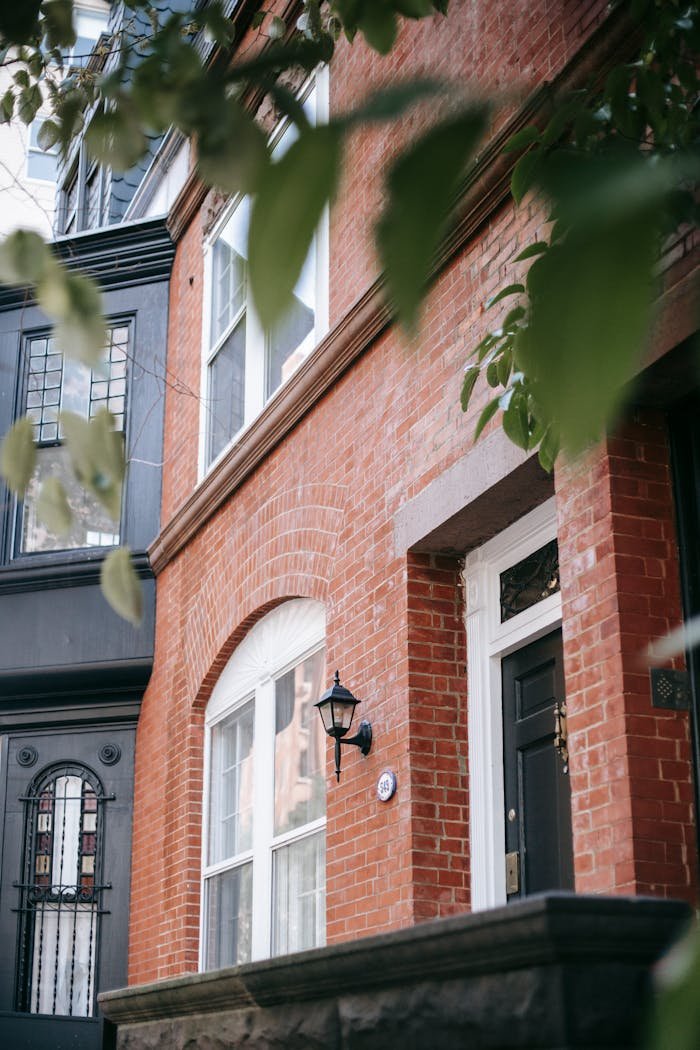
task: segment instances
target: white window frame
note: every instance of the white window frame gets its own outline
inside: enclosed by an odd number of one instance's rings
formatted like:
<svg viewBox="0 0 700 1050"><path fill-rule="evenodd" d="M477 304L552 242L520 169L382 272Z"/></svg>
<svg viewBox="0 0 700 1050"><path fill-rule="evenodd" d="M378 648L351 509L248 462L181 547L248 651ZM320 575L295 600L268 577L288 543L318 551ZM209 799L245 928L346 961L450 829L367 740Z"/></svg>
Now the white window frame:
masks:
<svg viewBox="0 0 700 1050"><path fill-rule="evenodd" d="M32 129L36 124L40 125L50 118L50 114L46 113L38 113L27 129L25 168L25 172L27 180L45 185L57 186L58 164L58 145L56 144L47 150L43 150L39 145L32 145ZM44 178L30 174L30 163L33 155L48 156L55 158L56 164L55 174L53 178ZM37 136L39 129L37 128Z"/></svg>
<svg viewBox="0 0 700 1050"><path fill-rule="evenodd" d="M243 199L243 195L237 195L231 201L206 238L204 246L204 280L200 399L200 431L198 475L200 480L218 463L285 384L285 381L265 399L265 332L255 311L248 288L245 304L211 346L211 311L213 292L213 263L214 245ZM243 425L230 439L221 451L208 464L209 367L237 323L244 308L246 316L246 329L244 419ZM315 316L313 329L295 350L307 358L329 328L329 211L326 207L314 237L315 261ZM298 96L302 103L315 90L316 124L327 123L329 110L329 84L327 67L320 67L304 86ZM290 124L285 119L276 127L269 141L273 149Z"/></svg>
<svg viewBox="0 0 700 1050"><path fill-rule="evenodd" d="M311 599L292 599L279 606L254 625L233 654L218 680L208 703L205 720L202 861L199 970L204 971L206 963L207 900L206 883L213 876L238 867L250 859L253 867L251 960L270 958L272 951L273 853L282 846L314 835L326 827L325 816L281 834L274 835L275 701L275 681L325 645L325 610L322 604ZM208 864L209 823L211 807L212 732L214 728L254 697L253 804L254 811L252 848L220 862Z"/></svg>
<svg viewBox="0 0 700 1050"><path fill-rule="evenodd" d="M506 904L503 736L501 662L505 656L555 629L561 622L561 594L557 592L504 622L500 622L500 574L557 537L555 498L554 496L466 557L464 571L466 606L470 828L471 904L474 911Z"/></svg>

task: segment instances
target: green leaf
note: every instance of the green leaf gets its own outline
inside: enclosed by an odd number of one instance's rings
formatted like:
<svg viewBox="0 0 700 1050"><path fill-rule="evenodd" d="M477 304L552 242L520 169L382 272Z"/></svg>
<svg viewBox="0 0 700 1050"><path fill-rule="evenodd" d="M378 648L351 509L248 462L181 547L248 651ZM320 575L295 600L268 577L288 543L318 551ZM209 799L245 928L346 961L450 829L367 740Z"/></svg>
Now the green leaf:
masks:
<svg viewBox="0 0 700 1050"><path fill-rule="evenodd" d="M445 91L445 85L441 81L426 79L417 79L381 89L373 93L353 111L339 120L351 125L363 122L382 122L395 119L403 114L403 112L417 103Z"/></svg>
<svg viewBox="0 0 700 1050"><path fill-rule="evenodd" d="M648 1030L645 1050L695 1050L700 1044L700 997L697 992L700 985L700 930L696 923L663 959L656 969L656 978L661 993L655 997L655 1008Z"/></svg>
<svg viewBox="0 0 700 1050"><path fill-rule="evenodd" d="M72 0L48 0L43 5L42 9L44 20L44 27L49 47L69 47L76 43L77 36L73 24L73 5Z"/></svg>
<svg viewBox="0 0 700 1050"><path fill-rule="evenodd" d="M76 476L87 489L94 494L115 520L119 520L121 508L121 484L125 470L122 434L113 429L114 419L107 410L101 410L89 421L72 412L61 412L60 417L61 429L66 442Z"/></svg>
<svg viewBox="0 0 700 1050"><path fill-rule="evenodd" d="M519 305L509 311L503 321L502 326L504 331L512 330L526 315L526 310L523 306Z"/></svg>
<svg viewBox="0 0 700 1050"><path fill-rule="evenodd" d="M512 442L522 449L527 450L529 446L529 436L528 415L526 399L521 390L515 389L507 408L504 412L502 422L503 428L506 434Z"/></svg>
<svg viewBox="0 0 700 1050"><path fill-rule="evenodd" d="M103 562L101 573L101 589L107 601L117 614L135 626L139 626L143 616L143 601L141 584L133 567L129 550L120 547L110 553Z"/></svg>
<svg viewBox="0 0 700 1050"><path fill-rule="evenodd" d="M23 495L34 471L36 460L36 447L34 441L33 427L31 421L26 417L22 417L14 423L3 439L1 447L0 464L0 470L9 488L19 495Z"/></svg>
<svg viewBox="0 0 700 1050"><path fill-rule="evenodd" d="M523 149L535 142L539 141L541 137L541 132L537 126L530 124L521 129L510 137L506 142L502 148L503 153L515 152Z"/></svg>
<svg viewBox="0 0 700 1050"><path fill-rule="evenodd" d="M462 410L466 412L468 408L469 402L481 370L478 366L472 366L466 369L460 396Z"/></svg>
<svg viewBox="0 0 700 1050"><path fill-rule="evenodd" d="M365 5L362 13L357 22L358 28L371 48L381 54L388 54L395 42L398 28L396 14L390 9L377 0L373 0Z"/></svg>
<svg viewBox="0 0 700 1050"><path fill-rule="evenodd" d="M440 241L448 222L466 164L473 155L486 124L486 107L480 106L468 110L433 127L396 160L389 170L387 181L388 199L375 233L381 263L385 271L389 294L402 324L409 332L416 329L420 308Z"/></svg>
<svg viewBox="0 0 700 1050"><path fill-rule="evenodd" d="M508 285L501 290L486 303L486 309L489 309L507 297L514 294L525 293L525 286L520 283L514 283L509 285Z"/></svg>
<svg viewBox="0 0 700 1050"><path fill-rule="evenodd" d="M589 442L600 437L620 403L623 388L643 352L651 310L653 266L658 242L654 213L650 212L616 222L571 231L565 243L556 245L532 264L528 277L531 300L528 329L521 331L518 343L518 358L530 378L535 382L538 402L560 433L564 448L573 453L580 452Z"/></svg>
<svg viewBox="0 0 700 1050"><path fill-rule="evenodd" d="M278 16L274 16L271 20L267 30L268 37L272 40L281 40L284 36L286 32L286 24L283 19Z"/></svg>
<svg viewBox="0 0 700 1050"><path fill-rule="evenodd" d="M542 438L538 452L538 456L540 464L547 473L551 473L557 458L559 451L559 441L556 435L554 428L550 426L546 430Z"/></svg>
<svg viewBox="0 0 700 1050"><path fill-rule="evenodd" d="M118 107L97 113L90 123L85 136L86 143L91 154L102 163L110 166L117 171L127 171L137 163L147 150L148 143L136 115L124 105L123 101Z"/></svg>
<svg viewBox="0 0 700 1050"><path fill-rule="evenodd" d="M73 516L66 495L64 487L56 477L48 477L43 483L36 504L36 511L39 517L52 532L60 536L68 532L72 524Z"/></svg>
<svg viewBox="0 0 700 1050"><path fill-rule="evenodd" d="M587 92L583 91L575 93L569 100L558 105L542 136L542 145L549 146L555 144L562 136L569 126L575 122L577 116L582 109L588 96Z"/></svg>
<svg viewBox="0 0 700 1050"><path fill-rule="evenodd" d="M37 137L37 142L41 149L45 151L49 150L59 141L60 135L60 130L54 121L48 119L43 121L39 129Z"/></svg>
<svg viewBox="0 0 700 1050"><path fill-rule="evenodd" d="M17 2L9 2L0 4L0 36L6 41L13 44L23 44L28 42L36 31L38 15L42 0L17 0Z"/></svg>
<svg viewBox="0 0 700 1050"><path fill-rule="evenodd" d="M542 156L540 149L533 149L521 156L515 166L511 178L511 192L516 204L520 204L527 192L533 184L541 163Z"/></svg>
<svg viewBox="0 0 700 1050"><path fill-rule="evenodd" d="M27 88L23 89L20 93L18 99L18 115L21 121L27 126L32 123L43 102L42 96L38 85L34 84Z"/></svg>
<svg viewBox="0 0 700 1050"><path fill-rule="evenodd" d="M92 366L98 364L102 357L106 340L106 331L102 308L102 299L98 288L92 280L75 273L66 273L64 289L67 298L67 308L57 316L55 331L56 340L60 349L66 356ZM42 285L37 289L40 306L44 303Z"/></svg>
<svg viewBox="0 0 700 1050"><path fill-rule="evenodd" d="M497 397L487 403L480 415L475 428L474 437L474 441L477 441L485 427L495 414L499 407L499 403L500 399Z"/></svg>
<svg viewBox="0 0 700 1050"><path fill-rule="evenodd" d="M51 267L54 261L49 247L39 234L32 231L20 229L9 235L0 246L0 280L10 284L34 284L40 281Z"/></svg>
<svg viewBox="0 0 700 1050"><path fill-rule="evenodd" d="M292 301L293 292L324 208L335 192L341 160L342 138L340 129L332 124L301 131L299 137L284 155L265 172L252 208L249 238L249 263L251 288L256 308L264 326L269 329L279 320Z"/></svg>
<svg viewBox="0 0 700 1050"><path fill-rule="evenodd" d="M232 99L225 102L200 129L198 141L198 167L203 179L210 185L215 185L230 194L251 192L257 188L270 162L264 133L239 103Z"/></svg>
<svg viewBox="0 0 700 1050"><path fill-rule="evenodd" d="M9 122L14 114L15 98L11 89L8 89L3 95L0 104L1 118L3 123Z"/></svg>
<svg viewBox="0 0 700 1050"><path fill-rule="evenodd" d="M434 7L432 0L394 0L393 4L394 8L399 14L412 19L419 19L427 16L433 13Z"/></svg>
<svg viewBox="0 0 700 1050"><path fill-rule="evenodd" d="M511 349L507 349L502 352L497 363L497 368L498 380L501 386L505 387L509 381L512 370L513 356Z"/></svg>
<svg viewBox="0 0 700 1050"><path fill-rule="evenodd" d="M549 244L544 241L537 241L527 247L517 255L513 261L515 262L522 261L543 253L549 248Z"/></svg>

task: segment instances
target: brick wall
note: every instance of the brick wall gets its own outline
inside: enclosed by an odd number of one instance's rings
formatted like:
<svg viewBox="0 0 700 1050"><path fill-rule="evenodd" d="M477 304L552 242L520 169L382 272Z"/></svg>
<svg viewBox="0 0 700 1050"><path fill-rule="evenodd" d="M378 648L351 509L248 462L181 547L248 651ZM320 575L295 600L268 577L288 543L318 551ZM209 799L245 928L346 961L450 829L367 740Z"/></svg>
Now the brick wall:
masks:
<svg viewBox="0 0 700 1050"><path fill-rule="evenodd" d="M556 475L570 753L576 884L578 892L642 893L696 899L697 861L688 714L652 708L644 651L650 642L680 624L681 614L678 562L666 429L662 414L640 409L612 438L580 464L559 469Z"/></svg>
<svg viewBox="0 0 700 1050"><path fill-rule="evenodd" d="M129 981L133 984L197 968L202 805L203 715L213 685L237 643L256 620L280 601L297 596L315 597L327 606L327 667L338 668L374 727L374 747L366 760L352 748L343 753L343 779L336 787L328 745L327 934L331 942L402 926L469 907L469 883L465 643L457 560L395 550L393 527L395 512L466 452L486 391L477 392L467 419L458 406L465 356L494 318L484 316L483 302L503 280L511 256L539 233L541 213L508 205L492 216L466 251L447 267L431 291L421 337L409 346L395 330L382 334L159 575L154 673L144 699L137 740ZM677 621L678 601L670 536L663 533L664 555L624 550L624 513L612 500L636 499L636 516L650 523L660 501L654 488L630 496L608 449L580 473L559 473L567 672L571 679L572 776L578 888L688 892L691 827L686 719L650 711L644 683L629 662L643 631L613 592L626 575L620 557L638 558L626 577L663 581L668 622ZM573 52L604 10L603 3L554 2L517 7L454 2L454 19L405 28L397 53L386 61L342 44L331 74L333 111L344 109L366 86L417 69L453 70L458 80L474 68L492 81L525 84L551 76ZM203 282L201 214L189 225L178 246L171 287L162 521L169 521L196 486ZM343 190L331 216L330 322L336 324L373 279L368 213L378 198L377 163L405 132L356 135L351 145ZM376 778L385 767L397 772L398 792L387 805L376 801ZM584 586L575 566L601 563L599 585ZM658 800L662 831L648 824L652 801ZM645 623L650 634L654 615L648 602ZM650 793L660 783L674 798ZM660 484L642 473L638 485Z"/></svg>

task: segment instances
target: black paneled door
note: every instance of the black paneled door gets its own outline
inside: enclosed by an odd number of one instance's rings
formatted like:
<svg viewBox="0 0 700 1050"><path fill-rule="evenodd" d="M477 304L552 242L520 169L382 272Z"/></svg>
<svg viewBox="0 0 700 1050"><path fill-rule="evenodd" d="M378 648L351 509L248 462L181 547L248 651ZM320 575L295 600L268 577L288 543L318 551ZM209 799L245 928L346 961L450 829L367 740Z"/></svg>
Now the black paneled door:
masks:
<svg viewBox="0 0 700 1050"><path fill-rule="evenodd" d="M570 793L566 747L566 717L561 634L559 630L525 646L502 660L502 674L507 891L509 900L550 889L573 889L573 866Z"/></svg>
<svg viewBox="0 0 700 1050"><path fill-rule="evenodd" d="M125 984L129 893L134 730L126 728L80 729L11 734L2 739L2 799L4 818L0 899L0 1045L17 1050L101 1050L107 1044L96 1002L97 992Z"/></svg>

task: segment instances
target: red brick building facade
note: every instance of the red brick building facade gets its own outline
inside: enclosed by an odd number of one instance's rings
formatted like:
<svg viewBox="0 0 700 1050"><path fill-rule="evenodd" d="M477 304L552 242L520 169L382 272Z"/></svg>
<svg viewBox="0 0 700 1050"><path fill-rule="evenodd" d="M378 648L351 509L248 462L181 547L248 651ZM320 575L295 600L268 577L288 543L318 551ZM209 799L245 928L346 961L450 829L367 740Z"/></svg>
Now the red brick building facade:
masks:
<svg viewBox="0 0 700 1050"><path fill-rule="evenodd" d="M161 533L149 551L158 580L154 670L141 708L137 737L129 960L131 984L177 975L208 965L201 932L207 925L201 871L210 863L213 888L219 869L202 845L215 759L205 727L224 674L243 676L241 646L256 644L286 602L325 619L325 690L336 667L373 727L370 755L345 747L340 783L333 776L331 742L323 738L326 767L325 838L325 938L330 944L484 906L537 886L537 857L571 851L572 874L562 869L560 885L584 892L646 894L697 899L697 849L689 713L653 706L644 648L683 619L677 524L679 492L688 504L692 477L670 461L677 397L690 391L682 347L694 328L689 282L694 248L681 239L669 249L666 285L650 366L636 406L611 438L580 463L558 466L552 478L508 443L495 422L475 447L470 439L486 388L463 416L458 398L466 356L486 329L482 303L503 283L511 257L537 237L543 219L535 204L516 209L508 193L509 163L499 150L506 136L543 113L542 84L575 85L614 60L626 37L604 2L545 2L522 5L452 3L449 17L403 25L398 45L384 60L358 42L339 45L328 75L330 113L350 108L372 86L426 71L506 92L508 106L495 123L459 205L456 231L444 245L419 337L410 345L390 321L371 247L371 219L381 195L380 168L402 132L364 131L353 137L328 228L327 325L304 360L207 469L202 469L203 334L209 309L206 255L226 218L226 204L191 176L169 215L177 249L171 281ZM507 744L524 726L504 731L505 682L536 682L545 640L563 648L563 690L556 707L568 727L568 765L561 745L553 763L563 793L554 798L537 771L541 750L554 751L554 709L535 697L531 721L548 720L531 752ZM556 538L561 589L498 620L498 589L511 569ZM396 774L397 791L387 803L377 800L377 778L386 769ZM253 689L257 706L266 687L262 671ZM516 830L535 866L510 842ZM236 821L244 827L240 781ZM571 831L556 831L554 809Z"/></svg>

